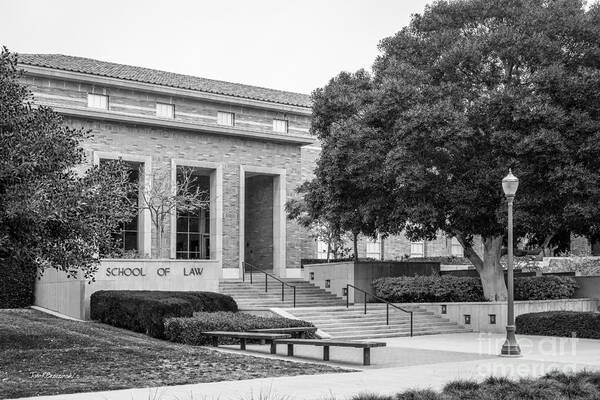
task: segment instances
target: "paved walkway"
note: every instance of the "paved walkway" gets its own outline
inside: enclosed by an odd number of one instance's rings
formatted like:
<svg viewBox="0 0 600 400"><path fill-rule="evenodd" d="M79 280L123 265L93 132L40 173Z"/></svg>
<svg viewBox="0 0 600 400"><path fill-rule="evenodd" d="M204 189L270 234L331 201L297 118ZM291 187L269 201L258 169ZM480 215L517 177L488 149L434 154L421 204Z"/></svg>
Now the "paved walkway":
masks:
<svg viewBox="0 0 600 400"><path fill-rule="evenodd" d="M451 380L460 379L471 379L480 380L489 375L506 376L513 378L539 376L553 370L569 371L590 370L600 370L600 340L572 339L526 336L518 336L524 355L520 358L500 358L497 354L503 342L503 335L470 333L406 338L391 338L386 340L388 347L372 349L372 367L361 367L362 352L358 349L331 349L331 364L353 368L355 372L321 375L314 375L219 382L147 389L136 389L44 397L45 399L118 400L195 400L242 400L246 399L277 400L285 398L289 400L334 398L340 400L359 393L393 394L412 388L430 388L438 390ZM315 362L321 358L320 348L298 347L294 350L301 360ZM267 350L267 346L248 346L249 351L260 357L272 357ZM284 357L285 349L280 345L277 357ZM238 351L231 347L222 351Z"/></svg>

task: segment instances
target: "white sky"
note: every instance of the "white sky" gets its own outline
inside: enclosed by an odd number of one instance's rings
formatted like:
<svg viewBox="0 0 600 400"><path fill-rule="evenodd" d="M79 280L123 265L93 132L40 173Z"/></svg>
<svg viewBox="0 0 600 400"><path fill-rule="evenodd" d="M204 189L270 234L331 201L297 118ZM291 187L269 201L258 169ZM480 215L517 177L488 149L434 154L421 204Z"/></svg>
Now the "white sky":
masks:
<svg viewBox="0 0 600 400"><path fill-rule="evenodd" d="M151 68L234 82L307 93L324 84L341 71L354 71L360 68L370 68L376 55L378 41L395 33L409 23L411 13L421 12L430 0L296 0L212 0L138 0L109 0L95 1L73 0L0 0L0 44L17 53L59 53Z"/></svg>

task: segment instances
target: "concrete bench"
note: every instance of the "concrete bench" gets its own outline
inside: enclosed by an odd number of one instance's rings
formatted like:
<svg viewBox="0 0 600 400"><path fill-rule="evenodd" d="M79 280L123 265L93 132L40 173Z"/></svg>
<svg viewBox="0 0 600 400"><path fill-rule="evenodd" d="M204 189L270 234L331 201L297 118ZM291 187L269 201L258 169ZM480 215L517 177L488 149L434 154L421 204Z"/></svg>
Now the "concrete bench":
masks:
<svg viewBox="0 0 600 400"><path fill-rule="evenodd" d="M250 332L273 333L279 333L288 334L292 335L293 338L296 333L300 338L305 338L306 334L311 333L315 333L317 329L316 327L291 327L287 328L276 328L254 329L248 331Z"/></svg>
<svg viewBox="0 0 600 400"><path fill-rule="evenodd" d="M323 346L323 361L329 361L329 351L330 347L344 347L363 348L363 365L370 365L370 349L374 347L386 347L386 342L365 342L351 341L329 340L307 339L277 339L272 342L271 347L271 353L275 354L273 350L276 344L287 344L287 356L294 356L294 345L304 345Z"/></svg>
<svg viewBox="0 0 600 400"><path fill-rule="evenodd" d="M246 350L246 341L249 339L263 340L267 341L271 343L271 352L273 348L272 342L277 339L286 339L292 336L288 334L276 333L242 332L214 331L209 331L205 332L202 332L202 334L212 337L212 345L216 347L219 345L218 341L219 337L227 337L240 339L240 350Z"/></svg>

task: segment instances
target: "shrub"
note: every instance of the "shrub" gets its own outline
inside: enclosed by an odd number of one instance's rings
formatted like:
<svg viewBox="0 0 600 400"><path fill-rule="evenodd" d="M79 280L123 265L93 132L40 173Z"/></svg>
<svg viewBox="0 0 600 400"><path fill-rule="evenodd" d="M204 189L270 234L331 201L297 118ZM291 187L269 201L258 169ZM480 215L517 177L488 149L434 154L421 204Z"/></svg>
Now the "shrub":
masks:
<svg viewBox="0 0 600 400"><path fill-rule="evenodd" d="M571 337L574 332L578 338L583 338L600 339L600 314L591 312L559 311L531 313L519 315L516 319L517 333L522 334Z"/></svg>
<svg viewBox="0 0 600 400"><path fill-rule="evenodd" d="M169 340L180 343L194 345L205 345L210 344L209 337L201 333L205 331L246 331L252 329L285 328L290 327L311 327L315 325L305 321L280 317L268 318L241 313L221 312L208 313L206 312L194 313L193 318L170 318L165 321L165 335Z"/></svg>
<svg viewBox="0 0 600 400"><path fill-rule="evenodd" d="M382 278L376 279L373 283L376 295L388 301L397 302L465 302L484 301L483 292L480 279L473 277L458 277L445 275L443 276L426 276L404 277Z"/></svg>
<svg viewBox="0 0 600 400"><path fill-rule="evenodd" d="M448 275L436 276L400 277L377 278L373 283L376 295L388 301L397 302L468 302L485 301L480 277L464 277ZM553 276L544 276L540 277L515 277L515 300L537 300L573 298L578 284L571 277Z"/></svg>
<svg viewBox="0 0 600 400"><path fill-rule="evenodd" d="M0 262L0 309L7 308L21 308L31 306L34 301L34 285L36 277L36 270L32 267L27 267L17 262L5 261Z"/></svg>
<svg viewBox="0 0 600 400"><path fill-rule="evenodd" d="M104 323L138 332L145 333L153 337L164 338L164 319L172 317L191 317L194 312L201 311L215 312L220 311L237 311L237 305L231 297L222 294L209 292L181 292L159 291L99 291L92 294L90 302L91 319L98 320Z"/></svg>
<svg viewBox="0 0 600 400"><path fill-rule="evenodd" d="M515 300L535 300L558 299L572 298L578 286L576 282L573 278L566 276L544 276L540 277L520 277L515 279L514 290Z"/></svg>

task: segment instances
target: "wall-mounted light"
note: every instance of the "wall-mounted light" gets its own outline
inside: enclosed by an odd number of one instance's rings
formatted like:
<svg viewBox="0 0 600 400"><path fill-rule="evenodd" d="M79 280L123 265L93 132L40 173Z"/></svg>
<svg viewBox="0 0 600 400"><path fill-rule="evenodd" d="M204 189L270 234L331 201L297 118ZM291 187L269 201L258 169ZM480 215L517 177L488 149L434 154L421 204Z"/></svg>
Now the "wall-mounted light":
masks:
<svg viewBox="0 0 600 400"><path fill-rule="evenodd" d="M464 317L464 321L465 325L470 325L471 323L471 315L467 314L465 314Z"/></svg>
<svg viewBox="0 0 600 400"><path fill-rule="evenodd" d="M441 314L447 314L447 305L441 305Z"/></svg>
<svg viewBox="0 0 600 400"><path fill-rule="evenodd" d="M310 275L310 280L314 280L314 272L310 272L309 277Z"/></svg>
<svg viewBox="0 0 600 400"><path fill-rule="evenodd" d="M348 295L348 289L349 288L345 287L343 288L342 289L342 296L344 297Z"/></svg>
<svg viewBox="0 0 600 400"><path fill-rule="evenodd" d="M328 279L326 280L325 281L325 288L330 288L330 280Z"/></svg>
<svg viewBox="0 0 600 400"><path fill-rule="evenodd" d="M489 323L492 324L496 324L496 314L489 314Z"/></svg>

